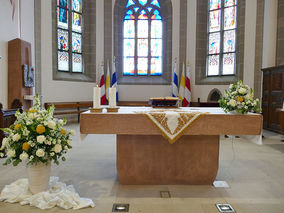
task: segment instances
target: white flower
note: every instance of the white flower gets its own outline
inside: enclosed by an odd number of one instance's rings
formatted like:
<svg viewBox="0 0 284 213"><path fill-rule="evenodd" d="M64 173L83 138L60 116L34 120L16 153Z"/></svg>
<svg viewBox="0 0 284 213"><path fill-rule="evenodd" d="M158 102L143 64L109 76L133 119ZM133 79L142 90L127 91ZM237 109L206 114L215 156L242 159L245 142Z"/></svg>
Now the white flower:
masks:
<svg viewBox="0 0 284 213"><path fill-rule="evenodd" d="M21 137L21 135L17 133L18 134L13 135L13 141L18 141Z"/></svg>
<svg viewBox="0 0 284 213"><path fill-rule="evenodd" d="M0 157L3 158L4 157L4 153L0 153Z"/></svg>
<svg viewBox="0 0 284 213"><path fill-rule="evenodd" d="M63 125L64 121L61 119L58 121L59 125Z"/></svg>
<svg viewBox="0 0 284 213"><path fill-rule="evenodd" d="M10 149L9 151L8 149L7 156L10 157L14 157L16 153L15 150Z"/></svg>
<svg viewBox="0 0 284 213"><path fill-rule="evenodd" d="M59 140L58 138L57 143L60 144L61 142L60 138Z"/></svg>
<svg viewBox="0 0 284 213"><path fill-rule="evenodd" d="M229 89L232 89L233 85L234 84L230 84Z"/></svg>
<svg viewBox="0 0 284 213"><path fill-rule="evenodd" d="M69 150L68 146L65 146L64 149L68 151Z"/></svg>
<svg viewBox="0 0 284 213"><path fill-rule="evenodd" d="M34 119L35 118L35 114L33 113L29 113L28 118L30 119Z"/></svg>
<svg viewBox="0 0 284 213"><path fill-rule="evenodd" d="M233 99L232 98L229 102L229 104L233 107L237 106L236 105L236 101Z"/></svg>
<svg viewBox="0 0 284 213"><path fill-rule="evenodd" d="M31 131L29 131L25 128L23 131L23 135L26 136L28 136L30 132Z"/></svg>
<svg viewBox="0 0 284 213"><path fill-rule="evenodd" d="M47 126L52 129L55 129L56 125L56 123L54 121L50 120L49 122L48 120Z"/></svg>
<svg viewBox="0 0 284 213"><path fill-rule="evenodd" d="M54 148L54 150L56 153L60 153L62 150L62 149L61 145L57 144L56 144Z"/></svg>
<svg viewBox="0 0 284 213"><path fill-rule="evenodd" d="M73 136L75 136L75 131L74 130L70 130L70 134Z"/></svg>
<svg viewBox="0 0 284 213"><path fill-rule="evenodd" d="M53 157L55 154L54 152L51 152L50 155L51 156Z"/></svg>
<svg viewBox="0 0 284 213"><path fill-rule="evenodd" d="M72 140L71 142L71 140L67 140L68 145L71 145Z"/></svg>
<svg viewBox="0 0 284 213"><path fill-rule="evenodd" d="M29 156L28 155L26 152L24 152L18 157L23 161L25 160L28 159Z"/></svg>
<svg viewBox="0 0 284 213"><path fill-rule="evenodd" d="M244 88L241 88L237 91L241 94L246 94L247 92L248 91Z"/></svg>
<svg viewBox="0 0 284 213"><path fill-rule="evenodd" d="M44 150L43 149L39 149L36 151L36 155L39 157L43 157L45 154Z"/></svg>
<svg viewBox="0 0 284 213"><path fill-rule="evenodd" d="M29 158L30 161L33 160L34 156L32 154Z"/></svg>
<svg viewBox="0 0 284 213"><path fill-rule="evenodd" d="M41 144L46 140L44 139L46 139L44 135L39 135L41 136L37 136L37 142Z"/></svg>
<svg viewBox="0 0 284 213"><path fill-rule="evenodd" d="M8 138L3 138L2 143L2 147L0 148L4 148L8 145L9 141Z"/></svg>

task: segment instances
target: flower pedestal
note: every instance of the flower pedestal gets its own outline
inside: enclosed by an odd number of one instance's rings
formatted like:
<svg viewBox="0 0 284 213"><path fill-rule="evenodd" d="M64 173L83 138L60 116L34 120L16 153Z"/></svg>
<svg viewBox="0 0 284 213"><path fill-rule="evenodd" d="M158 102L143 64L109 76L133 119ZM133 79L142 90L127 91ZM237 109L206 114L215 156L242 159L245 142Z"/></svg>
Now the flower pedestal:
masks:
<svg viewBox="0 0 284 213"><path fill-rule="evenodd" d="M34 194L44 191L48 190L50 174L51 165L49 162L47 166L45 163L43 163L39 162L38 164L32 165L28 167L28 177L29 187L30 191Z"/></svg>

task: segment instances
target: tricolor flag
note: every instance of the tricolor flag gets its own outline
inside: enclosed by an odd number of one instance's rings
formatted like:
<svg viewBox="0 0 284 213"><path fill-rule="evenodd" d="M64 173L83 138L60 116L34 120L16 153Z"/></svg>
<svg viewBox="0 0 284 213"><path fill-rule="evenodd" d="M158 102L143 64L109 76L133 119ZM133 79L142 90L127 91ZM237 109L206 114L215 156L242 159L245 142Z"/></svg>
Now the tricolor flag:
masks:
<svg viewBox="0 0 284 213"><path fill-rule="evenodd" d="M172 82L172 97L178 97L178 79L177 68L177 64L176 59L173 66Z"/></svg>
<svg viewBox="0 0 284 213"><path fill-rule="evenodd" d="M99 78L100 82L99 85L101 89L101 105L106 105L106 100L105 85L104 70L104 64L102 63L100 67L100 80Z"/></svg>
<svg viewBox="0 0 284 213"><path fill-rule="evenodd" d="M110 72L109 61L107 61L107 70L105 84L106 94L106 98L109 103L109 95L110 81Z"/></svg>
<svg viewBox="0 0 284 213"><path fill-rule="evenodd" d="M112 87L116 87L116 100L118 103L118 90L117 79L116 66L115 61L115 57L112 64Z"/></svg>
<svg viewBox="0 0 284 213"><path fill-rule="evenodd" d="M185 66L183 62L182 73L180 79L179 95L179 101L180 99L179 104L180 106L184 106L182 105L183 103L185 92Z"/></svg>
<svg viewBox="0 0 284 213"><path fill-rule="evenodd" d="M185 107L189 107L191 100L191 90L190 75L190 68L189 63L186 68L186 73L185 88L184 104L183 106Z"/></svg>

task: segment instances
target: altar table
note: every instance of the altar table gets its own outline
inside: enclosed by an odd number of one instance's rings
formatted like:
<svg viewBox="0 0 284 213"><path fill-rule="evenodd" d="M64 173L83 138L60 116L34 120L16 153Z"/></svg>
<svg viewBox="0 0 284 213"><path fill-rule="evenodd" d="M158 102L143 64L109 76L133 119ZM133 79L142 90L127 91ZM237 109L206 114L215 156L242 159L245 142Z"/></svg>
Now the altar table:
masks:
<svg viewBox="0 0 284 213"><path fill-rule="evenodd" d="M150 107L121 107L117 113L92 113L89 111L81 114L80 130L82 134L117 134L117 169L119 180L121 184L212 184L216 177L218 169L219 159L219 135L260 135L262 128L262 115L251 113L243 115L225 114L221 108L179 108L192 112L209 112L198 119L190 126L185 129L182 136L172 145L161 135L161 131L153 124L151 120L141 113L136 113L152 110Z"/></svg>

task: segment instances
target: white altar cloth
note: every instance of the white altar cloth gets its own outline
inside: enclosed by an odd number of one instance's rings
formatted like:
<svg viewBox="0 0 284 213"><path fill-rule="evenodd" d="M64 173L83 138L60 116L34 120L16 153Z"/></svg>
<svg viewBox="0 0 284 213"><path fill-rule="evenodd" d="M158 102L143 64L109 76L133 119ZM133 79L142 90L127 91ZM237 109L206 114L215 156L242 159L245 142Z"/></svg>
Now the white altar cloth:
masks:
<svg viewBox="0 0 284 213"><path fill-rule="evenodd" d="M85 198L80 198L79 194L77 194L72 184L67 186L63 183L58 181L60 178L52 176L49 183L50 187L48 191L42 192L36 194L32 194L29 189L28 184L28 179L20 179L16 181L9 185L5 186L0 195L0 201L12 203L18 202L22 205L28 205L37 207L41 209L48 209L52 208L56 206L66 209L74 209L74 210L83 208L88 207L95 207L95 205L91 199Z"/></svg>

